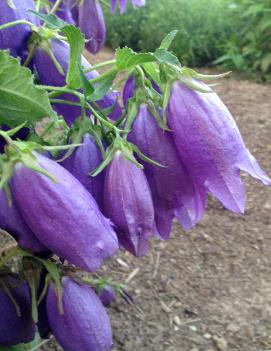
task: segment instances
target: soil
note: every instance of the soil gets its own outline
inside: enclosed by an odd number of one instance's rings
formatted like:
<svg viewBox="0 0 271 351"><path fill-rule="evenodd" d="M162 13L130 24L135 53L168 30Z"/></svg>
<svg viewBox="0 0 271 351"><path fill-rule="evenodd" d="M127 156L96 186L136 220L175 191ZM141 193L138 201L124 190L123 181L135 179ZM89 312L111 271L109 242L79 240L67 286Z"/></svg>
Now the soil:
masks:
<svg viewBox="0 0 271 351"><path fill-rule="evenodd" d="M121 253L103 268L103 272L117 281L125 283L128 291L132 293L136 304L128 305L120 298L108 309L112 322L114 338L114 351L267 351L271 349L271 188L264 187L256 181L244 174L243 179L247 187L247 209L245 215L235 215L226 210L215 200L210 197L206 213L202 221L193 231L186 234L176 222L169 242L152 241L150 252L144 259L137 259L126 253ZM270 174L271 170L270 156L271 152L271 86L257 84L252 82L229 78L223 80L215 89L229 108L235 117L248 147L262 165ZM46 350L58 349L51 342L46 345ZM110 58L112 54L109 50L102 54L103 58Z"/></svg>

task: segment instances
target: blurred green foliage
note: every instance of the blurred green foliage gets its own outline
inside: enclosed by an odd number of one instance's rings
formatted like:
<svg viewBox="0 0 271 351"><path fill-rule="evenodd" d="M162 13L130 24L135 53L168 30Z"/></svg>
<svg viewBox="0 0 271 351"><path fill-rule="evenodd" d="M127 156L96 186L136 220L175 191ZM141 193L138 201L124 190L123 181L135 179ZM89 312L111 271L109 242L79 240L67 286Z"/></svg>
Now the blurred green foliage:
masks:
<svg viewBox="0 0 271 351"><path fill-rule="evenodd" d="M147 0L147 4L145 8L134 10L131 5L124 16L110 16L107 10L108 41L114 48L126 45L138 50L147 51L151 51L157 48L165 35L174 29L178 29L179 32L171 48L179 58L183 64L188 64L194 66L202 66L210 63L224 53L220 45L233 33L231 19L230 10L227 0Z"/></svg>
<svg viewBox="0 0 271 351"><path fill-rule="evenodd" d="M235 31L225 42L223 46L224 54L214 62L221 65L227 69L235 69L246 72L255 78L259 78L267 81L271 81L271 0L238 0L234 15L236 19L233 21L239 25L239 30Z"/></svg>
<svg viewBox="0 0 271 351"><path fill-rule="evenodd" d="M145 51L152 51L157 48L165 35L174 29L178 29L178 34L171 48L184 65L201 66L217 63L227 69L243 71L255 77L267 80L271 79L271 0L148 0L145 8L134 10L131 5L124 16L111 15L109 9L105 10L108 29L108 43L115 48L119 46L129 46L136 50Z"/></svg>

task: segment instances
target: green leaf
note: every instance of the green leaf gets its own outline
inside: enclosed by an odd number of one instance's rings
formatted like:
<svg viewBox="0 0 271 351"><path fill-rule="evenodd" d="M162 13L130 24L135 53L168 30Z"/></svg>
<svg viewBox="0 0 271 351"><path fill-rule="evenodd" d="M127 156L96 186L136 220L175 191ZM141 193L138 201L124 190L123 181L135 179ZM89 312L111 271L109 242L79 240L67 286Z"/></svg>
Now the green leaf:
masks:
<svg viewBox="0 0 271 351"><path fill-rule="evenodd" d="M70 53L69 66L66 78L67 85L71 88L78 89L81 87L81 76L79 67L81 66L81 57L84 46L84 37L79 28L72 25L68 25L61 29L67 38L70 46Z"/></svg>
<svg viewBox="0 0 271 351"><path fill-rule="evenodd" d="M149 77L155 82L159 85L160 81L160 76L158 66L157 68L157 63L152 63L152 62L150 63L145 63L143 64L143 68Z"/></svg>
<svg viewBox="0 0 271 351"><path fill-rule="evenodd" d="M95 89L93 93L93 94L90 95L89 98L91 101L96 101L101 99L108 91L110 89L117 74L117 69L112 69L112 70L105 74L104 73L104 78L99 82L95 83L94 88Z"/></svg>
<svg viewBox="0 0 271 351"><path fill-rule="evenodd" d="M118 48L116 51L116 65L119 70L121 70L133 67L133 66L149 62L152 62L157 61L152 53L137 53L135 52L131 49L127 47L124 48Z"/></svg>
<svg viewBox="0 0 271 351"><path fill-rule="evenodd" d="M0 51L0 124L4 123L12 127L22 124L26 121L32 123L45 117L57 118L50 104L47 92L39 87L35 86L32 73L29 69L21 66L18 60L10 56L5 51Z"/></svg>
<svg viewBox="0 0 271 351"><path fill-rule="evenodd" d="M168 51L164 49L160 49L159 47L154 53L155 58L157 59L160 64L169 64L177 66L179 66L181 65L178 59L175 55Z"/></svg>
<svg viewBox="0 0 271 351"><path fill-rule="evenodd" d="M19 344L19 345L4 347L6 346L0 346L0 351L25 351L25 349L24 344Z"/></svg>
<svg viewBox="0 0 271 351"><path fill-rule="evenodd" d="M159 48L159 49L168 50L174 39L178 32L178 30L174 30L172 31L163 39Z"/></svg>
<svg viewBox="0 0 271 351"><path fill-rule="evenodd" d="M86 76L81 66L79 64L79 70L81 82L81 86L83 89L85 97L89 96L90 95L94 92L94 88L89 81Z"/></svg>
<svg viewBox="0 0 271 351"><path fill-rule="evenodd" d="M44 14L31 10L28 11L32 13L34 13L33 14L44 22L45 22L47 28L54 29L60 29L68 25L68 23L62 20L53 14Z"/></svg>
<svg viewBox="0 0 271 351"><path fill-rule="evenodd" d="M263 73L266 73L271 65L271 53L266 54L262 59L261 62L261 69Z"/></svg>

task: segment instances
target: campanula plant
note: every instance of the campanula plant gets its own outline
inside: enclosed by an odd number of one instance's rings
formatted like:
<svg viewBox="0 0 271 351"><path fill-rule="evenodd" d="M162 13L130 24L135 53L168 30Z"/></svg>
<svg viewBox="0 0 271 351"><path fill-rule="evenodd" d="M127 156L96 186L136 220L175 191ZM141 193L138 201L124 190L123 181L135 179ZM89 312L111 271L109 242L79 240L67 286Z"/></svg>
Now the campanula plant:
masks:
<svg viewBox="0 0 271 351"><path fill-rule="evenodd" d="M182 66L177 57L168 50L177 32L170 32L154 52L136 53L127 47L117 49L113 59L93 65L84 57L84 49L96 54L103 46L106 32L101 5L98 0L68 0L30 1L1 0L0 5L0 135L1 140L0 167L0 229L11 243L0 248L0 347L38 347L40 341L53 335L64 351L110 351L113 346L113 337L109 318L104 306L109 306L119 295L131 305L134 301L121 284L102 276L98 271L105 261L115 256L120 248L139 258L148 254L154 237L165 240L169 238L173 221L175 217L185 231L193 230L205 212L207 193L213 194L229 210L241 213L245 211L245 190L240 177L240 171L246 171L266 185L271 185L270 179L246 147L236 123L227 108L207 83L224 76L207 76ZM122 14L125 10L128 0L110 1L114 13L118 6ZM134 7L144 6L145 1L133 0ZM10 266L15 257L16 266Z"/></svg>

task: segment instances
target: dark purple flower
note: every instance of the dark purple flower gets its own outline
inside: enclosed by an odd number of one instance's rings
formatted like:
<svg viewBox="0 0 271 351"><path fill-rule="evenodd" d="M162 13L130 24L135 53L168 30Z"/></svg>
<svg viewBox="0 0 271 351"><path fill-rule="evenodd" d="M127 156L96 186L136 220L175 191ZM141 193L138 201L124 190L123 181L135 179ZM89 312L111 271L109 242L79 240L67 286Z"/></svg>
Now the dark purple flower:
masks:
<svg viewBox="0 0 271 351"><path fill-rule="evenodd" d="M137 115L132 127L132 131L129 135L129 140L138 146L142 153L165 167L160 167L144 162L144 168L152 193L156 217L156 222L159 233L166 240L170 233L172 220L175 215L185 229L191 229L199 221L203 214L205 205L205 194L199 194L188 173L185 166L178 155L171 133L161 129L149 111L147 105L143 104L140 107Z"/></svg>
<svg viewBox="0 0 271 351"><path fill-rule="evenodd" d="M102 8L98 0L85 0L80 2L76 6L71 4L73 17L76 23L79 27L82 33L84 34L87 41L86 43L86 47L91 53L96 54L104 45L106 37L106 29L103 12Z"/></svg>
<svg viewBox="0 0 271 351"><path fill-rule="evenodd" d="M78 180L64 168L55 162L39 154L35 154L38 165L56 178L56 182L54 182L46 176L32 170L20 163L16 165L11 184L12 192L19 209L26 222L41 242L52 251L60 257L66 259L71 263L81 268L89 271L93 271L99 268L102 262L116 253L118 249L118 245L117 238L109 220L103 216L92 196Z"/></svg>
<svg viewBox="0 0 271 351"><path fill-rule="evenodd" d="M149 186L143 171L134 164L125 158L121 151L117 151L111 163L107 169L105 183L104 200L105 212L112 220L117 227L117 231L120 243L129 251L136 256L141 256L145 255L148 249L148 237L155 233L154 214L154 209Z"/></svg>
<svg viewBox="0 0 271 351"><path fill-rule="evenodd" d="M60 164L65 168L79 180L92 195L98 204L101 210L103 206L103 198L104 176L104 171L94 177L89 174L96 169L103 161L101 152L95 141L95 138L89 134L85 134L82 141L82 145L76 148L70 156Z"/></svg>
<svg viewBox="0 0 271 351"><path fill-rule="evenodd" d="M52 284L49 288L47 299L47 312L51 328L54 335L59 343L65 351L109 351L112 346L112 332L109 318L99 298L91 288L85 285L78 284L68 277L64 277L62 281L63 285L63 294L62 298L64 314L62 316L59 312L56 293Z"/></svg>
<svg viewBox="0 0 271 351"><path fill-rule="evenodd" d="M116 299L116 295L115 291L109 284L105 285L103 289L98 292L98 295L100 299L103 304L103 305L108 306Z"/></svg>
<svg viewBox="0 0 271 351"><path fill-rule="evenodd" d="M5 346L9 346L23 343L27 343L33 340L35 335L35 325L32 319L30 297L29 289L26 283L14 277L9 277L7 280L0 276L0 345ZM16 310L15 304L3 289L3 283L7 284L14 300L17 304L18 310Z"/></svg>
<svg viewBox="0 0 271 351"><path fill-rule="evenodd" d="M13 56L21 56L23 52L27 47L27 42L31 34L31 29L29 25L24 25L20 24L0 31L0 50L9 49ZM0 26L6 23L24 19L33 23L34 24L38 25L39 21L37 17L27 11L30 9L35 10L35 5L33 0L13 0L13 4L15 5L16 9L13 8L9 5L7 0L0 0Z"/></svg>
<svg viewBox="0 0 271 351"><path fill-rule="evenodd" d="M7 196L5 192L0 189L0 228L6 231L11 235L17 240L20 247L27 249L34 252L38 252L45 251L45 248L39 241L25 222L20 213L13 198L11 207L9 206Z"/></svg>
<svg viewBox="0 0 271 351"><path fill-rule="evenodd" d="M65 75L62 75L57 69L49 55L41 47L36 50L33 61L37 70L40 82L46 85L61 86L65 86ZM51 40L51 49L53 54L65 73L66 74L68 70L69 58L70 50L67 44L58 40ZM117 94L113 92L108 94L101 99L97 103L101 109L106 109L115 106L115 107L108 117L115 119L121 116L122 111L117 101ZM63 115L67 123L71 125L77 117L81 116L81 107L73 106L62 104L55 104L54 107L58 114ZM79 102L75 96L70 94L64 94L58 98L75 102ZM91 80L99 75L97 71L92 71L87 74L87 78ZM85 69L91 67L90 63L82 56L82 65Z"/></svg>
<svg viewBox="0 0 271 351"><path fill-rule="evenodd" d="M122 94L123 104L125 106L127 106L129 99L131 99L134 95L136 87L136 81L134 76L133 75L129 77L124 86Z"/></svg>
<svg viewBox="0 0 271 351"><path fill-rule="evenodd" d="M187 168L193 179L204 192L209 191L222 202L225 207L234 212L244 212L245 204L245 190L240 177L240 170L246 171L256 178L260 180L265 184L270 185L271 181L266 174L262 171L255 158L253 157L245 146L242 137L232 116L226 107L215 93L203 93L190 89L179 82L175 82L172 87L171 94L167 110L168 123L173 132L174 139L180 156ZM201 88L208 89L204 83L196 82Z"/></svg>
<svg viewBox="0 0 271 351"><path fill-rule="evenodd" d="M120 8L120 12L123 14L125 12L127 4L128 4L128 0L112 0L112 3L111 8L113 13L116 10L117 4ZM145 0L131 0L134 7L141 7L145 6Z"/></svg>

